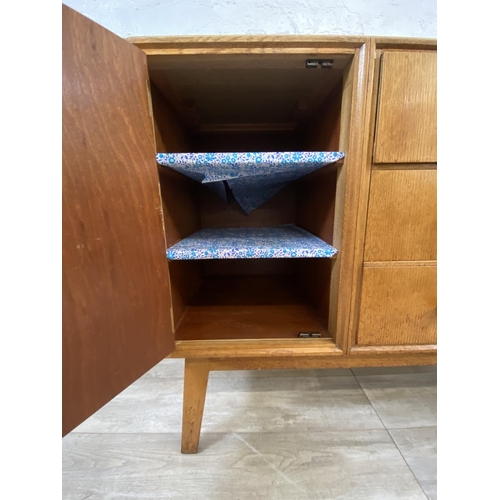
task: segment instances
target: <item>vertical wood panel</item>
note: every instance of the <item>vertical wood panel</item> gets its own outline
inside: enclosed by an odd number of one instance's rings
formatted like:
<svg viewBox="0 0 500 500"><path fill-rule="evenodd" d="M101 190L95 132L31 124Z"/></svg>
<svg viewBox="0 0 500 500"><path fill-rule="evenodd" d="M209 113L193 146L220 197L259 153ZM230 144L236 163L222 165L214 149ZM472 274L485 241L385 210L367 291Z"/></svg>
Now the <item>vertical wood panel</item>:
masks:
<svg viewBox="0 0 500 500"><path fill-rule="evenodd" d="M69 8L63 5L63 117L63 360L63 435L70 431L148 370L175 348L170 323L170 298L164 237L152 124L148 106L146 56L130 44Z"/></svg>
<svg viewBox="0 0 500 500"><path fill-rule="evenodd" d="M368 267L364 269L359 326L357 344L362 346L379 345L403 345L436 344L436 306L437 302L436 281L436 266L411 266L409 267Z"/></svg>
<svg viewBox="0 0 500 500"><path fill-rule="evenodd" d="M373 170L371 178L371 183L365 245L364 261L419 260L435 260L437 251L437 170Z"/></svg>
<svg viewBox="0 0 500 500"><path fill-rule="evenodd" d="M436 52L400 51L383 53L378 105L374 158L374 163L437 162L437 56Z"/></svg>

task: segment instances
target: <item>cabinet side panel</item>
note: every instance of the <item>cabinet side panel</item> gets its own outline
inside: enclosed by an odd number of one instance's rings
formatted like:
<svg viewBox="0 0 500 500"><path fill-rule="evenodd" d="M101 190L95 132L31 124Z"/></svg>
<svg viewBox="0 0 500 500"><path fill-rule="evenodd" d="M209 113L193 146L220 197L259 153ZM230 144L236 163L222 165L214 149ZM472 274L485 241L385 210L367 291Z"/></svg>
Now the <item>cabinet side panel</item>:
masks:
<svg viewBox="0 0 500 500"><path fill-rule="evenodd" d="M63 173L62 211L63 215L63 435L70 431L175 349L170 319L170 298L158 176L154 153L153 131L148 102L146 57L140 50L69 8L63 5L63 103Z"/></svg>

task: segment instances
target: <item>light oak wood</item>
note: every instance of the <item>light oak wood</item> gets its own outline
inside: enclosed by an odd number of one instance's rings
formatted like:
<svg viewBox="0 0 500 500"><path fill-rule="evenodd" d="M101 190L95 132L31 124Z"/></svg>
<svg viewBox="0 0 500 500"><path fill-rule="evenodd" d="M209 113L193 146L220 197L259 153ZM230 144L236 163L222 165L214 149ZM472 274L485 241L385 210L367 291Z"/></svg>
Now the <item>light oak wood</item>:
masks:
<svg viewBox="0 0 500 500"><path fill-rule="evenodd" d="M372 164L372 170L431 170L437 168L437 163L383 163L379 164Z"/></svg>
<svg viewBox="0 0 500 500"><path fill-rule="evenodd" d="M372 172L366 232L364 261L436 260L437 250L437 170L379 170Z"/></svg>
<svg viewBox="0 0 500 500"><path fill-rule="evenodd" d="M331 339L264 339L246 340L242 339L234 340L206 340L176 341L176 350L168 357L173 358L229 358L268 357L272 358L283 357L305 357L320 356L324 357L342 355L342 351L336 347Z"/></svg>
<svg viewBox="0 0 500 500"><path fill-rule="evenodd" d="M203 415L209 372L209 365L208 360L186 359L185 363L184 382L184 392L183 411L181 452L187 454L197 453Z"/></svg>
<svg viewBox="0 0 500 500"><path fill-rule="evenodd" d="M284 52L288 54L296 52L313 53L332 51L336 53L354 53L354 49L361 47L366 41L366 37L352 36L291 36L287 35L255 36L246 36L191 36L175 37L171 36L159 37L130 37L126 39L148 54L229 54L233 53L242 54L248 53L259 54Z"/></svg>
<svg viewBox="0 0 500 500"><path fill-rule="evenodd" d="M437 162L437 109L436 105L437 93L437 54L433 52L402 51L400 52L384 52L382 56L382 65L380 81L374 154L374 163L425 162Z"/></svg>
<svg viewBox="0 0 500 500"><path fill-rule="evenodd" d="M279 339L273 340L259 339L255 340L182 341L176 341L176 349L168 358L193 358L230 359L239 358L243 359L269 358L271 363L278 363L278 359L286 359L285 366L300 368L302 361L311 365L313 357L318 359L316 368L368 366L376 360L378 366L404 366L408 360L413 360L410 364L427 364L429 360L436 360L437 349L435 344L409 345L353 346L349 355L344 355L340 349L329 339Z"/></svg>
<svg viewBox="0 0 500 500"><path fill-rule="evenodd" d="M407 267L430 266L437 266L437 260L429 260L427 261L373 261L364 263L364 268L369 268L392 267Z"/></svg>
<svg viewBox="0 0 500 500"><path fill-rule="evenodd" d="M338 368L372 367L405 366L412 366L431 365L436 364L436 353L406 354L394 354L390 356L372 355L364 354L360 355L318 356L304 356L293 358L282 357L274 358L259 357L253 358L212 358L209 360L210 364L210 370L260 370L271 369L275 370L282 369L315 369Z"/></svg>
<svg viewBox="0 0 500 500"><path fill-rule="evenodd" d="M382 355L399 354L412 353L418 355L428 353L428 354L437 353L437 348L436 344L429 344L413 345L388 345L366 346L353 346L350 351L351 354L377 354Z"/></svg>
<svg viewBox="0 0 500 500"><path fill-rule="evenodd" d="M368 100L371 104L367 109L364 126L364 135L366 142L365 159L362 163L363 167L360 171L360 183L357 220L356 225L356 240L354 254L353 276L354 280L351 297L347 352L355 352L355 344L359 321L365 254L365 240L372 171L382 169L409 169L414 170L423 168L430 169L435 169L435 163L407 163L373 164L373 144L375 136L375 123L377 115L377 105L378 99L381 56L383 52L379 48L385 48L384 52L407 50L413 47L417 50L427 50L430 54L436 50L436 40L381 38L372 38L370 42L370 55L369 82L367 86ZM390 265L394 267L399 265L397 261L387 262L376 261L372 263L366 263L366 267L373 267ZM376 349L374 345L371 352L378 352L386 357L392 355L387 351Z"/></svg>
<svg viewBox="0 0 500 500"><path fill-rule="evenodd" d="M336 343L344 353L347 352L349 341L348 332L351 289L353 285L353 264L352 257L355 241L355 229L357 209L359 173L358 165L362 161L364 151L363 134L358 133L362 126L367 104L365 88L368 83L369 53L369 41L357 51L348 71L344 76L339 129L339 148L346 153L346 159L339 170L337 181L337 193L335 210L333 244L340 251L332 268L329 326Z"/></svg>
<svg viewBox="0 0 500 500"><path fill-rule="evenodd" d="M363 115L358 123L359 128L362 139L360 153L359 167L356 169L355 190L351 193L352 207L356 209L350 222L351 238L349 252L351 260L349 271L349 277L351 281L351 287L347 290L344 299L347 303L348 318L343 346L344 352L349 353L351 348L355 343L355 338L358 324L360 299L363 269L363 259L370 180L371 176L372 156L375 117L376 113L376 99L380 61L376 49L375 43L372 38L367 45L367 51L366 58L367 62L366 73L367 82L363 89L366 94L366 103Z"/></svg>
<svg viewBox="0 0 500 500"><path fill-rule="evenodd" d="M357 345L399 345L436 344L436 266L418 266L409 267L364 268L363 277L363 286L361 298L359 326L357 340Z"/></svg>
<svg viewBox="0 0 500 500"><path fill-rule="evenodd" d="M400 50L436 51L437 47L437 40L434 38L413 38L385 37L373 37L372 39L377 49Z"/></svg>

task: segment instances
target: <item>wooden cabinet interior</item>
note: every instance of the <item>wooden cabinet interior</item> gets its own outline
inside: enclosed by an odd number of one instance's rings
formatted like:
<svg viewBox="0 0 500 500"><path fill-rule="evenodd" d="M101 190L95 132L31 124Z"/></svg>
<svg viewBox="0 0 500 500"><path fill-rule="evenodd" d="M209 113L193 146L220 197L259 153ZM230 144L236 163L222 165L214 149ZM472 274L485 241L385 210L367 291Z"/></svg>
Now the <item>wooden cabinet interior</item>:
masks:
<svg viewBox="0 0 500 500"><path fill-rule="evenodd" d="M352 54L316 54L314 58L334 60L332 69L306 69L306 55L280 53L263 55L148 56L152 106L158 152L339 151L342 128L349 127L349 109L342 109L351 103L343 94L352 91L348 78L353 58ZM335 338L332 309L336 306L334 297L339 278L333 271L336 259L264 259L236 261L168 261L172 300L172 324L177 340L297 338L300 331L318 332L329 338ZM228 192L229 202L222 201L204 186L168 168L159 168L167 248L200 229L228 227L262 227L293 223L307 230L329 244L334 245L335 208L343 203L342 193L337 197L337 180L342 162L323 168L292 183L249 215L244 212Z"/></svg>

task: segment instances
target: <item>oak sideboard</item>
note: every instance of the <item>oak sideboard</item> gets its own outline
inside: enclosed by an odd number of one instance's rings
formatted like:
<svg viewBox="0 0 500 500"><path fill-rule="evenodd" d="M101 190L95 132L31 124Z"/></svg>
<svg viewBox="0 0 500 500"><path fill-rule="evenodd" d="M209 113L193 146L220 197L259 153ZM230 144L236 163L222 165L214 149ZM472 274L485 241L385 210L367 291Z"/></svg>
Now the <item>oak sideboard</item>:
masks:
<svg viewBox="0 0 500 500"><path fill-rule="evenodd" d="M217 370L292 369L435 364L437 358L436 343L436 105L437 41L428 39L343 36L250 36L144 37L123 39L63 5L63 436L83 421L165 357L185 358L182 453L197 452L209 371ZM261 206L247 215L230 196L226 202L195 180L157 164L156 153L341 151L344 158L289 183ZM333 258L167 260L165 251L202 228L258 228L295 224L339 251Z"/></svg>

